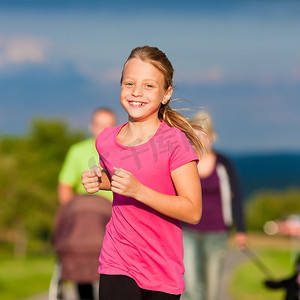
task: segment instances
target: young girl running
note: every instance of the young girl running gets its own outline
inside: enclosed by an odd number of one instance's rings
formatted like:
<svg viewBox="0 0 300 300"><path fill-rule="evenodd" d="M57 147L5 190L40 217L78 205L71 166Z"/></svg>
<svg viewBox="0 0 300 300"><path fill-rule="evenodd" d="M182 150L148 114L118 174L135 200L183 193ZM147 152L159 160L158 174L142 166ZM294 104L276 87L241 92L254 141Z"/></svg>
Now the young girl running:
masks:
<svg viewBox="0 0 300 300"><path fill-rule="evenodd" d="M182 234L180 221L195 224L199 222L202 213L201 188L197 167L198 159L191 145L201 150L202 144L188 121L180 114L171 109L168 104L173 91L172 85L173 67L164 53L155 47L144 46L133 49L123 68L121 83L120 101L128 116L128 122L118 127L107 128L97 138L96 145L103 171L96 167L82 173L82 182L86 190L91 193L104 189L113 191L114 196L111 219L106 228L106 232L99 260L100 285L99 292L100 300L110 300L123 299L127 300L158 299L164 300L179 299L184 289L183 272L184 274Z"/></svg>

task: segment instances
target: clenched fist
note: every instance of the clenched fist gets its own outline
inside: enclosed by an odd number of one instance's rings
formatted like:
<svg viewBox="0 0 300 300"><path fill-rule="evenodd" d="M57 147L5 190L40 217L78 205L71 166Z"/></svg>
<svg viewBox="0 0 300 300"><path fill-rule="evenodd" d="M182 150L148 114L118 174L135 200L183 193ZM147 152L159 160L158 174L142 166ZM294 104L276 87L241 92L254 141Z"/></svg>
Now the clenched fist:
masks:
<svg viewBox="0 0 300 300"><path fill-rule="evenodd" d="M83 185L87 192L92 194L97 192L100 190L100 186L102 179L102 175L100 167L94 166L92 168L86 171L85 171L81 174L82 182Z"/></svg>
<svg viewBox="0 0 300 300"><path fill-rule="evenodd" d="M111 179L111 190L116 193L129 197L131 197L137 199L138 192L139 193L140 193L143 186L130 172L120 168L115 168L114 166L113 171L114 169L114 174Z"/></svg>

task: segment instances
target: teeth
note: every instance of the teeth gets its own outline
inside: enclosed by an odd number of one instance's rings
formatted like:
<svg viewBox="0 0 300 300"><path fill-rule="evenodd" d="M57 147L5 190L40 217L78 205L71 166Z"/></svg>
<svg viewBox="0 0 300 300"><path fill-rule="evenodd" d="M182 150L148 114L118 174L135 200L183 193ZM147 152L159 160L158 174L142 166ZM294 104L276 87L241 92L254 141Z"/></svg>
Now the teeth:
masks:
<svg viewBox="0 0 300 300"><path fill-rule="evenodd" d="M133 105L137 106L141 106L145 104L144 103L131 101L130 103Z"/></svg>

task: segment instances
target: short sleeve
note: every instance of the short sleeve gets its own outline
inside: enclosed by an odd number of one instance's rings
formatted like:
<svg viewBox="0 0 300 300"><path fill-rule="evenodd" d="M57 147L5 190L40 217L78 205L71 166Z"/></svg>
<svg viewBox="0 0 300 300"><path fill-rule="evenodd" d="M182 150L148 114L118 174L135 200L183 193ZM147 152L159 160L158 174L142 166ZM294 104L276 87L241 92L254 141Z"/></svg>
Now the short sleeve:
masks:
<svg viewBox="0 0 300 300"><path fill-rule="evenodd" d="M60 172L59 174L58 181L61 183L65 183L74 186L78 180L77 175L78 174L76 160L76 154L73 147L71 145L71 147L67 153L66 157Z"/></svg>
<svg viewBox="0 0 300 300"><path fill-rule="evenodd" d="M185 164L190 163L188 162L194 161L198 162L199 160L192 147L189 141L183 132L177 129L173 134L169 137L170 161L170 172L171 172Z"/></svg>

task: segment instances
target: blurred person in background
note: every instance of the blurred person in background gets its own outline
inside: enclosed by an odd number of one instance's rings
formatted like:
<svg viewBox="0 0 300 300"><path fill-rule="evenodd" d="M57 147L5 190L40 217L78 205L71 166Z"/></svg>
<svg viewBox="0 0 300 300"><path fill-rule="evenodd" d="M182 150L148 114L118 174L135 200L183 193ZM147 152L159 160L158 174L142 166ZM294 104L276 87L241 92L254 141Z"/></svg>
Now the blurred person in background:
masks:
<svg viewBox="0 0 300 300"><path fill-rule="evenodd" d="M90 163L99 165L99 157L95 145L95 140L100 132L101 132L107 127L111 127L116 126L116 122L117 118L114 112L108 108L97 108L92 114L91 120L89 126L89 130L92 135L92 137L71 146L67 154L61 170L59 174L58 197L61 204L66 204L73 198L74 194L87 194L81 182L81 173L86 170ZM112 201L112 192L108 191L99 191L98 195L105 197Z"/></svg>
<svg viewBox="0 0 300 300"><path fill-rule="evenodd" d="M243 210L243 200L238 176L234 166L230 159L222 154L213 150L212 147L216 139L216 134L211 117L206 111L200 111L195 116L193 121L201 124L205 132L198 132L206 147L206 151L199 156L198 170L202 188L202 196L203 206L202 217L200 221L197 225L183 223L183 230L184 258L186 287L182 298L185 300L217 300L219 296L222 268L224 262L230 229L234 222L236 227L235 241L239 249L245 249L247 245L247 236L245 232L245 228Z"/></svg>
<svg viewBox="0 0 300 300"><path fill-rule="evenodd" d="M61 266L61 279L75 282L81 300L91 300L96 299L97 293L94 293L93 282L99 281L99 275L97 271L98 265L98 260L106 225L111 215L112 191L100 191L94 195L88 195L81 182L81 173L92 165L99 164L99 157L95 145L95 140L99 133L106 128L116 126L117 118L115 113L108 108L97 108L92 114L89 129L92 137L71 146L67 153L66 157L59 174L58 182L58 198L61 206L56 215L53 238L55 250L58 255Z"/></svg>

